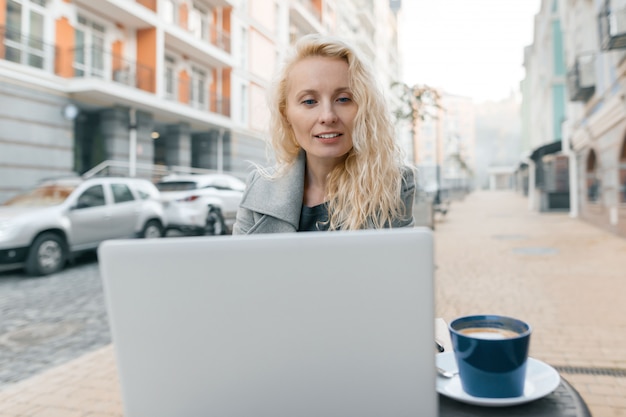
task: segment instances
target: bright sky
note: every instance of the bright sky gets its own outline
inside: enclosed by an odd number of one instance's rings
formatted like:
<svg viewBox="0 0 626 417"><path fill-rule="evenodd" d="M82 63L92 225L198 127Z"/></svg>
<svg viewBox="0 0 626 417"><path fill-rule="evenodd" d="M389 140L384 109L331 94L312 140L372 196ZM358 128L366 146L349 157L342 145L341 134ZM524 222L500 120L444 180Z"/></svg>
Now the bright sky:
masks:
<svg viewBox="0 0 626 417"><path fill-rule="evenodd" d="M400 46L404 62L404 82L409 85L422 84L441 88L448 93L474 98L477 102L487 100L498 100L508 97L511 91L519 91L519 82L524 78L523 59L523 48L532 43L534 15L539 12L540 0L403 0L400 24Z"/></svg>

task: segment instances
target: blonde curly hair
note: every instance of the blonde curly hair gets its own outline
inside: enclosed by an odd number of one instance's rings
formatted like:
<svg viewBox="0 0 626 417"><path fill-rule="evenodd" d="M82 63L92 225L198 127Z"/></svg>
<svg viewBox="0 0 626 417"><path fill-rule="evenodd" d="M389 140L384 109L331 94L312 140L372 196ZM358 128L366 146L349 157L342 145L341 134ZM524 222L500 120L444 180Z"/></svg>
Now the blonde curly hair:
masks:
<svg viewBox="0 0 626 417"><path fill-rule="evenodd" d="M348 62L350 83L349 87L358 108L352 134L353 146L343 164L336 167L327 178L326 198L329 212L329 230L351 230L390 227L392 220L403 215L405 210L401 197L402 177L402 153L394 138L394 128L386 100L369 65L359 57L358 52L345 42L335 37L312 34L299 39L277 75L270 99L270 143L277 166L274 176L281 176L288 167L296 161L301 150L286 117L286 112L289 75L294 65L305 58L316 57L338 58Z"/></svg>

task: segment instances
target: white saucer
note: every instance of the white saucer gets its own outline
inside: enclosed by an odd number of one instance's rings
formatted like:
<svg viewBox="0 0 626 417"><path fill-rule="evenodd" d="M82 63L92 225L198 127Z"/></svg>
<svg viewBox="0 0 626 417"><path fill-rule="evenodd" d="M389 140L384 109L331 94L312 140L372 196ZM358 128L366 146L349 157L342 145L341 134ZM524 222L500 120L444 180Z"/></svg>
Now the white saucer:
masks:
<svg viewBox="0 0 626 417"><path fill-rule="evenodd" d="M515 405L525 403L539 399L549 394L555 390L560 382L560 377L557 371L549 365L541 361L529 357L527 367L527 375L523 395L519 397L503 398L482 398L469 395L462 388L458 374L452 378L445 378L441 376L437 376L436 387L439 393L451 398L465 403L477 405L494 407ZM436 361L437 366L448 371L457 371L457 366L453 351L437 354Z"/></svg>

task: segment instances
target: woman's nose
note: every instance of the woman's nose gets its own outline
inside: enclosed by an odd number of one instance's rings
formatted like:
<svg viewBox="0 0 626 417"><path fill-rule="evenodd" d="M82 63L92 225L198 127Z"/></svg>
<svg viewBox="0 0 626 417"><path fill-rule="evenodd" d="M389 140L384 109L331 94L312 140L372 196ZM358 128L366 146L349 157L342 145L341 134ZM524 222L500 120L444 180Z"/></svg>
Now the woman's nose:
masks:
<svg viewBox="0 0 626 417"><path fill-rule="evenodd" d="M322 106L320 117L320 122L323 124L334 123L337 119L337 115L335 111L335 110L331 104L326 104Z"/></svg>

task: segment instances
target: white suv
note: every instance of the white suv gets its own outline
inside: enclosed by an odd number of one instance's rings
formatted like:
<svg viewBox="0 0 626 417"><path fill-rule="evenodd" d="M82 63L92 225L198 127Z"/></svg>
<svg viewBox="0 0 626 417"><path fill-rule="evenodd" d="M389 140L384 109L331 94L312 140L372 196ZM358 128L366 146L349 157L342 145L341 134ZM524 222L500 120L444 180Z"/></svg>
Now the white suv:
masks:
<svg viewBox="0 0 626 417"><path fill-rule="evenodd" d="M237 211L245 189L245 183L236 177L226 174L190 174L186 175L172 175L164 177L156 186L160 192L164 207L169 230L175 230L187 235L219 235L231 233Z"/></svg>
<svg viewBox="0 0 626 417"><path fill-rule="evenodd" d="M162 237L166 224L158 190L150 181L136 178L98 177L85 180L79 177L72 177L45 181L28 191L12 198L0 205L0 265L22 265L29 275L47 275L61 270L69 259L82 252L96 249L101 242L108 239L137 237L146 238Z"/></svg>

